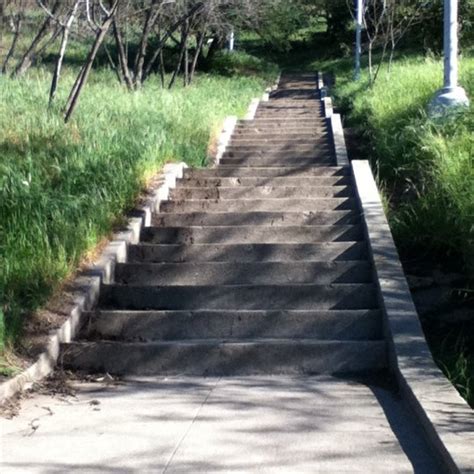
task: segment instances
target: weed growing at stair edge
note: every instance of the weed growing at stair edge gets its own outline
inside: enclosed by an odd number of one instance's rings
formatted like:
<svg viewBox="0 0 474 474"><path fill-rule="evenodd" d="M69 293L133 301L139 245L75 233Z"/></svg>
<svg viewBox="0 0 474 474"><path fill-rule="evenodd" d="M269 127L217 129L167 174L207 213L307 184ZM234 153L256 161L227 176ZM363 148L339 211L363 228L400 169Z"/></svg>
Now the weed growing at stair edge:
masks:
<svg viewBox="0 0 474 474"><path fill-rule="evenodd" d="M262 93L266 80L261 77L233 77L199 76L192 87L163 90L152 80L140 91L131 94L119 86L110 71L94 72L81 100L74 121L64 126L59 109L47 111L47 96L50 74L41 68L20 81L0 77L0 308L6 316L0 339L0 347L7 341L13 341L20 335L23 319L50 295L52 290L73 270L82 256L110 231L118 215L132 206L139 190L149 176L157 171L166 161L185 161L190 165L201 166L205 164L210 135L216 134L225 115L244 113L251 98ZM67 92L74 77L73 70L64 74L61 90ZM65 97L59 94L57 104L64 103Z"/></svg>

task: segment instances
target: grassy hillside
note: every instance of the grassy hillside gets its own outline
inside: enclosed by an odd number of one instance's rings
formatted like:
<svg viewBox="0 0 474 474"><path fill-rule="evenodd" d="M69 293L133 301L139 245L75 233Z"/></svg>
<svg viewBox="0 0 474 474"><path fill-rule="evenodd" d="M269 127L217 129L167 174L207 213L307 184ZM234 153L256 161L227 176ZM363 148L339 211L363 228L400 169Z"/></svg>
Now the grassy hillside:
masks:
<svg viewBox="0 0 474 474"><path fill-rule="evenodd" d="M118 217L132 205L148 176L155 174L166 161L184 161L191 165L205 165L207 149L211 135L217 132L224 117L230 114L243 114L251 98L261 93L269 76L235 76L231 78L207 75L199 76L191 87L163 90L152 79L141 91L130 93L120 87L110 71L94 72L81 98L77 113L69 124L64 125L59 108L47 110L47 96L50 80L50 72L38 68L19 81L0 77L0 280L0 311L4 316L0 333L0 347L7 341L14 341L21 332L22 320L49 296L62 280L72 272L84 254L110 232ZM71 71L65 73L60 91L69 91L74 75ZM56 103L64 103L65 97L60 94Z"/></svg>
<svg viewBox="0 0 474 474"><path fill-rule="evenodd" d="M385 67L373 88L367 88L367 75L357 84L352 79L352 60L329 60L318 63L323 70L334 73L336 83L333 88L337 106L345 113L345 126L354 130L360 157L370 159L386 198L389 219L396 243L406 261L413 260L430 261L432 266L440 265L445 271L465 274L465 282L453 291L454 304L464 304L464 308L474 307L474 106L445 120L432 120L426 115L427 106L442 82L442 61L420 55L400 57L394 64L391 73ZM474 341L472 320L458 321L440 320L427 318L422 320L429 343L437 362L465 398L474 406ZM461 61L460 81L474 100L474 57L466 54Z"/></svg>
<svg viewBox="0 0 474 474"><path fill-rule="evenodd" d="M372 89L366 89L364 81L359 84L352 82L351 72L340 67L335 88L336 100L348 114L348 124L358 129L371 147L366 152L391 203L391 224L398 243L404 249L423 249L436 258L450 258L463 265L470 276L474 278L474 107L445 121L430 120L425 112L434 92L442 82L442 69L440 61L421 57L410 57L397 60L390 75L385 69ZM470 96L474 98L474 57L465 57L461 63L461 82Z"/></svg>

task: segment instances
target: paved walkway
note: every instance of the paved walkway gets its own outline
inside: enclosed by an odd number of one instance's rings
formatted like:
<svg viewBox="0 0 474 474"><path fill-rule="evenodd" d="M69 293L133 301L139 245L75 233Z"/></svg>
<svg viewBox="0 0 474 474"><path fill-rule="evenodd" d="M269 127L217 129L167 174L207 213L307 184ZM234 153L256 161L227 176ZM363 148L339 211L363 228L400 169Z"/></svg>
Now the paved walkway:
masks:
<svg viewBox="0 0 474 474"><path fill-rule="evenodd" d="M26 401L20 415L12 420L2 420L2 473L108 473L280 472L291 473L311 472L418 473L437 473L436 463L416 427L410 422L413 418L390 391L363 383L326 376L314 377L267 377L234 378L151 378L130 380L125 383L109 386L87 383L78 384L76 397L38 396Z"/></svg>
<svg viewBox="0 0 474 474"><path fill-rule="evenodd" d="M382 316L349 167L338 167L314 75L284 76L277 91L257 109L255 120L237 123L230 145L217 168L188 171L142 235L141 243L128 248L129 262L116 266L115 283L101 287L101 301L80 341L64 345L61 359L66 368L90 372L155 377L128 380L116 386L79 383L76 397L37 396L26 401L19 417L2 423L2 473L54 473L256 472L437 473L436 462L412 416L377 374L388 367ZM355 376L350 380L320 374L349 373ZM368 384L356 380L370 372Z"/></svg>

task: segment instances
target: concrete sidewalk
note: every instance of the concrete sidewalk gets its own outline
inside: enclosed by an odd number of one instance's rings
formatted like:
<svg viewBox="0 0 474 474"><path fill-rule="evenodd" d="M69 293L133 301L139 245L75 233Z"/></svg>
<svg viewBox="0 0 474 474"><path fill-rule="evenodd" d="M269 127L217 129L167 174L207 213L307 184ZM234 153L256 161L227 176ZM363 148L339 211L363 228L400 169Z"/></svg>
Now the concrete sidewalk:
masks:
<svg viewBox="0 0 474 474"><path fill-rule="evenodd" d="M11 420L2 420L1 463L0 470L3 474L56 473L79 472L83 473L234 472L296 472L433 473L439 472L434 458L417 427L412 424L414 418L390 390L351 380L325 376L313 377L266 376L233 378L162 378L130 379L119 384L106 386L102 383L75 383L76 395L66 397L37 395L25 401L19 416Z"/></svg>

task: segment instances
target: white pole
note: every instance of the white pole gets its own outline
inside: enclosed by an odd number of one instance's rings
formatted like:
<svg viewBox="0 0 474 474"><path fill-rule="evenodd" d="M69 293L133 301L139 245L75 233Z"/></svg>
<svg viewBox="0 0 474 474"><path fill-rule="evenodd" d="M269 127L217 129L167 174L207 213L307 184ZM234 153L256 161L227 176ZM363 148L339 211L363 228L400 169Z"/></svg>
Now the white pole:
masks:
<svg viewBox="0 0 474 474"><path fill-rule="evenodd" d="M229 51L234 51L235 39L234 30L232 29L230 33L229 40Z"/></svg>
<svg viewBox="0 0 474 474"><path fill-rule="evenodd" d="M355 61L355 79L358 80L360 79L360 72L361 66L360 62L361 58L361 35L362 31L363 11L363 0L356 0L357 4L356 5L356 38Z"/></svg>
<svg viewBox="0 0 474 474"><path fill-rule="evenodd" d="M458 84L458 0L448 0L444 2L444 88L455 88Z"/></svg>
<svg viewBox="0 0 474 474"><path fill-rule="evenodd" d="M444 0L444 81L443 88L437 92L430 105L430 114L437 115L450 108L469 105L469 100L464 89L458 85L458 27L458 0Z"/></svg>

